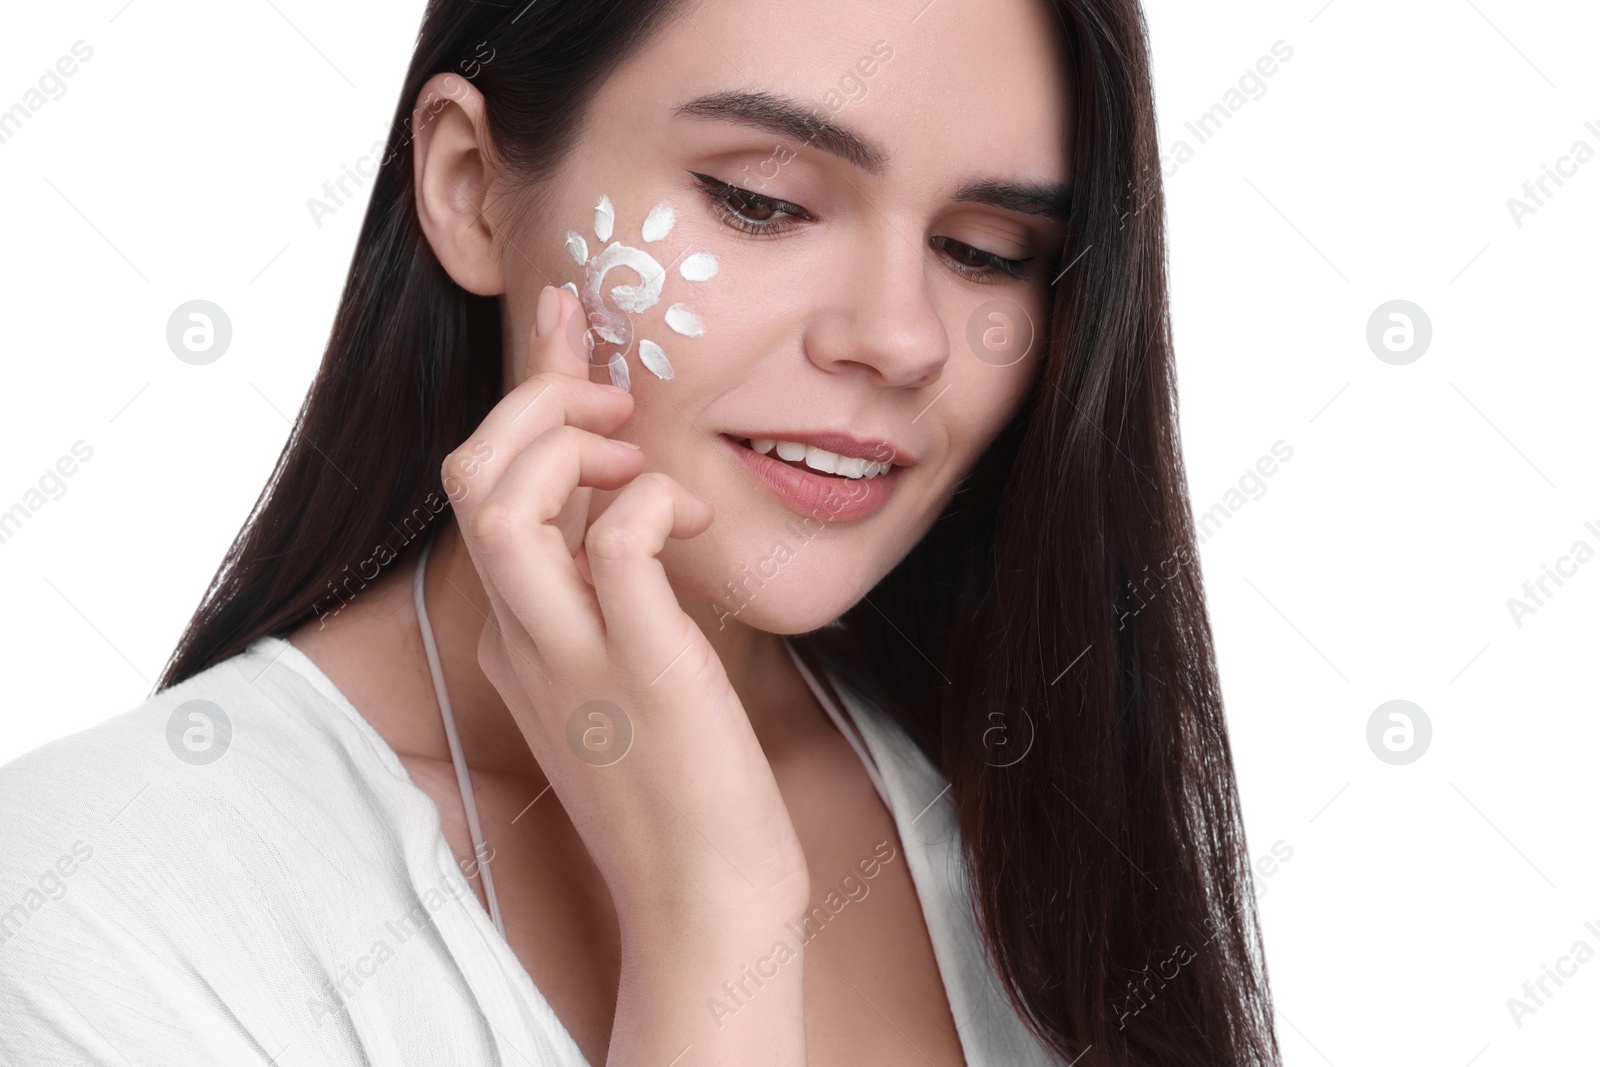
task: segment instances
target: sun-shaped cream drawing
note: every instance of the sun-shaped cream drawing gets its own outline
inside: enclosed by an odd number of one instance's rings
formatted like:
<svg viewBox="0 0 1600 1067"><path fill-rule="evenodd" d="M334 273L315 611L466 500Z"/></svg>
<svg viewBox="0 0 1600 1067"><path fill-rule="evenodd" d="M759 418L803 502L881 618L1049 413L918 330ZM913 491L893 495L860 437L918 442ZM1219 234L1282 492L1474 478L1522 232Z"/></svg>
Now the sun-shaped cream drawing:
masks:
<svg viewBox="0 0 1600 1067"><path fill-rule="evenodd" d="M626 267L641 278L637 285L616 285L609 290L612 301L623 311L635 315L659 303L667 272L651 254L636 247L613 242L591 257L585 237L569 229L565 236L565 247L577 265L586 268L582 292L571 281L562 286L578 296L588 315L593 333L602 340L626 348L632 340L629 320L606 305L601 292L605 277L613 268ZM652 207L641 227L642 243L656 243L668 235L676 222L676 211L665 201ZM672 380L675 372L665 350L654 340L639 338L639 359L659 379ZM699 337L705 332L701 318L680 302L669 306L664 317L668 327L684 337ZM711 253L698 252L686 256L677 270L684 279L693 282L707 281L719 272L719 263ZM601 243L611 241L616 216L610 198L602 194L594 211L594 233ZM628 364L621 351L613 354L607 364L612 383L626 390L631 387Z"/></svg>

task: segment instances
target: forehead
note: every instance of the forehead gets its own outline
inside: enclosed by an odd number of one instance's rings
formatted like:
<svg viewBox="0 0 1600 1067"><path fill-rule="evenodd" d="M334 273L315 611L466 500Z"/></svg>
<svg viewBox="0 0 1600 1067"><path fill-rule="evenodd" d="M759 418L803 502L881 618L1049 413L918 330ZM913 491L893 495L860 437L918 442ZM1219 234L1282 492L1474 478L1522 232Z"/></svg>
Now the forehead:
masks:
<svg viewBox="0 0 1600 1067"><path fill-rule="evenodd" d="M940 182L999 175L1065 183L1073 110L1058 18L1044 0L717 0L688 3L614 73L593 102L599 132L651 141L709 127L707 118L678 114L682 104L711 94L758 92L793 101L817 118L848 128L882 151L885 180ZM745 126L744 136L771 137ZM738 125L718 122L734 136Z"/></svg>

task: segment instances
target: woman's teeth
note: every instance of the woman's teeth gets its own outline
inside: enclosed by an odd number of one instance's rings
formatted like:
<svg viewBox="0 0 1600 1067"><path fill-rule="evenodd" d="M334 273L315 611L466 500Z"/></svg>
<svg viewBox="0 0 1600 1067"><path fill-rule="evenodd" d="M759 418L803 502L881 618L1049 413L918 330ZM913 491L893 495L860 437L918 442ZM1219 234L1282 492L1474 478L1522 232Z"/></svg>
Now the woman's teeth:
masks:
<svg viewBox="0 0 1600 1067"><path fill-rule="evenodd" d="M771 439L754 439L747 441L740 440L758 454L767 454L776 450L778 458L793 462L799 462L816 471L852 479L876 477L886 473L894 466L888 461L872 461L855 457L844 457L828 451L801 443Z"/></svg>

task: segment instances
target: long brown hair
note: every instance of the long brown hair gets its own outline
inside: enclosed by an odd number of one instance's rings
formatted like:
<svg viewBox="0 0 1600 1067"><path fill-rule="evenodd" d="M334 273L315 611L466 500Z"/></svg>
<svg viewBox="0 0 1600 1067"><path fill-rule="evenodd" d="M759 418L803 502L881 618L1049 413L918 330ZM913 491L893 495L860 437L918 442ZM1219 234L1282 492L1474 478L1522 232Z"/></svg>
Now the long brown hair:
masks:
<svg viewBox="0 0 1600 1067"><path fill-rule="evenodd" d="M984 455L927 536L835 626L796 638L796 645L880 702L951 781L984 941L1010 998L1041 1039L1064 1059L1090 1065L1265 1065L1279 1062L1258 923L1176 429L1174 365L1167 312L1164 217L1145 24L1137 0L1051 0L1071 63L1077 119L1070 226L1043 335L1039 384ZM480 88L496 148L530 185L551 173L571 148L583 107L607 75L676 11L682 0L610 0L502 6L462 0L430 0L323 361L272 476L158 681L158 692L240 652L260 635L280 635L337 608L386 567L421 550L448 504L439 473L445 456L467 438L501 395L503 353L498 301L462 291L436 260L416 220L411 160L413 106L430 76L452 71Z"/></svg>

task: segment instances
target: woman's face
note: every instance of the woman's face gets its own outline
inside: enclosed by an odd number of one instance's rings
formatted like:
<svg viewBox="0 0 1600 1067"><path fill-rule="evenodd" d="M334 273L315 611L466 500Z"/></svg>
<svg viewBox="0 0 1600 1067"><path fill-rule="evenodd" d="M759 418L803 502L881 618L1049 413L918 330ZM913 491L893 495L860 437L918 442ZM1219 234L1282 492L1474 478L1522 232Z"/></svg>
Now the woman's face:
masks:
<svg viewBox="0 0 1600 1067"><path fill-rule="evenodd" d="M646 469L664 471L714 504L715 520L705 534L669 544L660 557L686 611L717 629L734 621L775 633L802 633L836 618L900 561L930 527L971 467L1038 379L1042 324L1062 242L1070 131L1069 87L1047 6L1034 0L718 0L689 7L613 73L592 102L577 146L545 191L537 215L519 219L503 249L508 381L518 380L541 286L573 283L598 332L590 377L609 381L611 361L625 362L636 412L616 435L642 446ZM807 461L754 452L745 442L784 441L890 465L886 474L856 478L807 471ZM590 514L597 517L615 494L596 492Z"/></svg>

